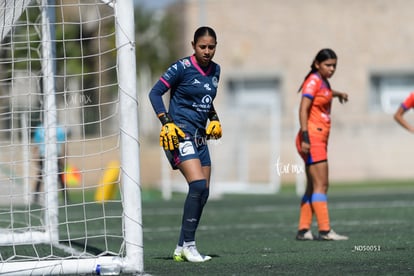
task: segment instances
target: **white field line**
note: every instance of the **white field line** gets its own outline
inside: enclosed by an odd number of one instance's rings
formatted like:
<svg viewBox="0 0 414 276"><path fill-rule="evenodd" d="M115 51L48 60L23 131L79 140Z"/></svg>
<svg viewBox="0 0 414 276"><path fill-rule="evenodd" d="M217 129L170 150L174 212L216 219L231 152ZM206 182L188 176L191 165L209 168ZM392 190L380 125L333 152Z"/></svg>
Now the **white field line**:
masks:
<svg viewBox="0 0 414 276"><path fill-rule="evenodd" d="M414 201L402 200L398 200L394 201L368 202L329 203L329 208L341 210L346 209L358 209L389 208L399 208L414 207ZM201 225L197 228L201 231L221 230L232 229L249 229L253 230L258 229L276 229L295 228L297 224L288 225L285 223L258 223L256 224L245 224ZM243 212L244 213L248 212L252 213L261 212L280 212L284 210L295 210L300 207L286 206L277 206L276 203L274 207L269 205L263 206L247 207L243 210L233 210L228 208L220 210L220 214L232 212L237 213ZM374 225L393 225L397 224L404 225L410 225L410 220L382 220L374 219L372 220L364 220L363 224ZM182 209L176 208L175 209L149 210L144 211L145 215L150 215L154 216L159 215L174 215L181 214ZM176 232L181 229L177 226L167 226L151 228L144 225L144 233L165 232ZM361 220L335 220L333 225L356 226L362 224Z"/></svg>
<svg viewBox="0 0 414 276"><path fill-rule="evenodd" d="M197 230L204 231L231 230L233 229L240 230L245 230L268 229L296 229L297 224L275 223L259 223L257 224L234 224L212 225L200 225ZM364 220L363 223L371 226L378 225L382 226L385 225L393 225L397 224L402 225L410 225L409 220ZM144 233L152 233L171 232L175 234L181 229L178 227L165 227L153 227L155 228L144 227ZM333 223L333 225L338 226L342 225L347 226L356 226L361 225L362 221L360 220L354 220L340 221L338 220Z"/></svg>
<svg viewBox="0 0 414 276"><path fill-rule="evenodd" d="M404 200L373 202L354 202L340 203L330 202L328 201L329 209L336 209L340 210L347 209L359 209L363 208L367 209L388 208L401 208L414 207L414 201ZM250 207L246 207L241 210L240 209L234 210L230 208L220 209L220 213L226 213L231 212L240 213L241 211L246 212L273 212L283 210L297 210L299 205L299 200L297 206L289 205L267 205ZM182 211L182 208L167 208L169 209L144 210L144 215L154 216L159 215L181 215ZM208 204L207 204L206 208L209 209ZM209 211L213 212L214 210Z"/></svg>

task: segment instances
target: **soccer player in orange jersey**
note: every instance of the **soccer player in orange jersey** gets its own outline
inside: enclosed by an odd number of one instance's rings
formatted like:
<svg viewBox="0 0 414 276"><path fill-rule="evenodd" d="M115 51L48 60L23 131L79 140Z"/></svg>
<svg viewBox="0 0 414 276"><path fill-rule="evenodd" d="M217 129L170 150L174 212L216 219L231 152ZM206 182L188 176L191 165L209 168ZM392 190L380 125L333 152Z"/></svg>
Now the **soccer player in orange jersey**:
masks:
<svg viewBox="0 0 414 276"><path fill-rule="evenodd" d="M301 202L300 214L298 230L296 240L311 240L315 239L324 240L345 240L349 238L336 233L331 229L327 201L327 193L329 184L328 175L327 147L331 124L330 114L331 112L331 105L333 97L337 97L341 103L347 102L348 98L348 94L332 90L328 80L335 73L337 62L337 57L334 51L330 49L322 49L317 54L311 66L311 70L306 77L299 90L302 94L299 110L300 129L296 139L297 150L303 159L306 167L307 185L306 190ZM312 234L311 229L313 214L315 214L318 225L319 233L317 237Z"/></svg>
<svg viewBox="0 0 414 276"><path fill-rule="evenodd" d="M399 107L394 115L394 119L403 127L409 131L409 132L414 133L414 127L407 122L404 118L403 115L404 117L405 112L412 108L414 108L414 91L412 91Z"/></svg>

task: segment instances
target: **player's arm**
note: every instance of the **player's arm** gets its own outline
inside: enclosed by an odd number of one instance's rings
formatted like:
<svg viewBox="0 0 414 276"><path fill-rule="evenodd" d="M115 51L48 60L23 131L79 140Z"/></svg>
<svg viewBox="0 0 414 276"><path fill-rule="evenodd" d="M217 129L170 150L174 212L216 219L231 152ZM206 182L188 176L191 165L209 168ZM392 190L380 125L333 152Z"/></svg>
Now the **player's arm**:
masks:
<svg viewBox="0 0 414 276"><path fill-rule="evenodd" d="M348 100L348 94L346 93L333 90L332 89L333 97L337 97L339 99L340 103L346 103Z"/></svg>
<svg viewBox="0 0 414 276"><path fill-rule="evenodd" d="M304 96L302 96L299 109L299 118L301 134L302 135L301 150L303 153L308 154L310 149L310 142L308 130L308 121L310 109L312 105L312 101L313 100L308 97Z"/></svg>
<svg viewBox="0 0 414 276"><path fill-rule="evenodd" d="M167 113L166 108L162 97L169 89L169 87L160 79L153 87L149 93L149 98L153 108L156 114Z"/></svg>
<svg viewBox="0 0 414 276"><path fill-rule="evenodd" d="M171 117L167 112L162 96L170 89L172 85L178 81L179 77L179 73L176 68L180 68L172 65L161 77L151 90L149 94L149 98L153 108L156 114L162 125L160 133L160 145L166 150L173 150L179 148L179 143L180 137L184 138L185 136L184 132L176 125Z"/></svg>
<svg viewBox="0 0 414 276"><path fill-rule="evenodd" d="M178 61L168 68L155 84L149 93L149 98L155 112L158 115L162 113L167 113L167 111L163 101L163 95L169 91L173 87L179 84L182 78L183 72L182 67Z"/></svg>
<svg viewBox="0 0 414 276"><path fill-rule="evenodd" d="M34 144L34 146L32 148L32 152L36 159L39 158L40 158L40 153L39 144Z"/></svg>
<svg viewBox="0 0 414 276"><path fill-rule="evenodd" d="M149 98L155 112L162 125L160 133L160 146L167 150L173 150L179 148L179 141L180 137L184 138L185 136L184 132L176 125L170 115L168 114L164 103L162 97L169 89L169 85L163 78L159 78L161 79L154 85L149 94Z"/></svg>
<svg viewBox="0 0 414 276"><path fill-rule="evenodd" d="M206 130L207 139L218 139L222 137L222 130L220 121L217 113L213 105L212 106L209 113L209 120L210 122L207 127Z"/></svg>
<svg viewBox="0 0 414 276"><path fill-rule="evenodd" d="M414 127L413 127L404 119L404 115L407 110L408 109L403 108L403 106L400 106L395 113L394 116L395 121L401 125L404 128L413 133L414 133Z"/></svg>

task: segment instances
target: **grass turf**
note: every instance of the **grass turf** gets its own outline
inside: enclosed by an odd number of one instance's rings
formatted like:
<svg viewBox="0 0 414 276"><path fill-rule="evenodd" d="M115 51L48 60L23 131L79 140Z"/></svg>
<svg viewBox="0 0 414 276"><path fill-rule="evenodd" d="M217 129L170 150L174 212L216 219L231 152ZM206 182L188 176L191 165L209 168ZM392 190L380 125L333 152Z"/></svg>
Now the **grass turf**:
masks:
<svg viewBox="0 0 414 276"><path fill-rule="evenodd" d="M284 185L280 193L269 195L225 195L219 199L210 199L206 206L197 234L197 245L200 251L213 257L211 261L204 263L174 262L171 256L178 237L185 194L174 194L171 201L163 201L158 191L143 191L142 196L144 234L144 266L146 274L157 275L356 275L414 275L414 241L413 237L414 221L414 181L390 181L355 183L334 183L329 192L329 210L333 229L351 238L347 241L326 242L318 241L295 241L300 198L295 194L294 185ZM74 205L60 210L60 222L69 218L72 223L64 227L60 227L62 243L70 242L72 246L87 247L87 251L94 254L100 254L106 248L116 251L122 243L121 222L119 216L122 211L120 203L108 203L104 205L93 203L93 192L87 199L91 200L85 208L77 203L82 201L81 194L71 193ZM5 260L16 254L20 256L50 255L50 246L41 244L33 246L0 247L1 261ZM100 237L104 220L109 238ZM91 219L87 224L75 223L85 215ZM84 235L86 228L88 233L88 244L81 239ZM55 248L54 255L66 255ZM317 229L315 224L312 230L316 235ZM7 224L7 221L0 220L0 224ZM103 214L111 216L105 220Z"/></svg>
<svg viewBox="0 0 414 276"><path fill-rule="evenodd" d="M293 187L285 187L278 195L227 195L218 200L210 200L206 206L197 234L197 245L201 253L210 255L214 259L205 263L177 263L172 260L171 255L178 237L184 195L175 195L171 201L162 201L155 197L143 201L144 239L144 261L146 273L154 275L336 275L414 275L414 239L412 238L414 226L413 218L414 210L414 183L385 181L376 183L359 183L355 185L333 185L329 193L329 205L332 229L351 238L347 241L324 242L320 241L295 241L295 237L299 210L299 197L295 195ZM317 233L316 224L312 232Z"/></svg>

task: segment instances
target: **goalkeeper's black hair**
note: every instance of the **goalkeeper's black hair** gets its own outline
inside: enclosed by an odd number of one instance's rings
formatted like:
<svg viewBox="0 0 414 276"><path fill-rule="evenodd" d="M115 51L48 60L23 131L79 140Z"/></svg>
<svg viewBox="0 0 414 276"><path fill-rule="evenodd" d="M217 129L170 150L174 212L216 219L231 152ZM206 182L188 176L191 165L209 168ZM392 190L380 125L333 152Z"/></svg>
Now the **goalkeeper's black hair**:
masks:
<svg viewBox="0 0 414 276"><path fill-rule="evenodd" d="M298 94L300 92L306 79L312 74L318 71L315 65L316 62L320 63L328 59L337 59L337 55L336 54L332 49L328 48L323 48L325 49L322 49L318 52L311 65L311 69L307 75L305 76L304 80L298 90Z"/></svg>
<svg viewBox="0 0 414 276"><path fill-rule="evenodd" d="M203 27L200 27L195 31L194 36L193 42L196 43L197 43L198 39L203 36L207 35L213 37L216 41L217 43L217 37L215 32L211 27L205 26L201 26Z"/></svg>

